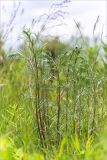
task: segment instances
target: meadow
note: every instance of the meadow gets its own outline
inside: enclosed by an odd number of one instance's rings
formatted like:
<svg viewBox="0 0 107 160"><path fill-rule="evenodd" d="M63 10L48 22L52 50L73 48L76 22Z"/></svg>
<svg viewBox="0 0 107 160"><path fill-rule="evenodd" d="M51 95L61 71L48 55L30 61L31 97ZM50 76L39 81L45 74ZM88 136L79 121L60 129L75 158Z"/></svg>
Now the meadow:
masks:
<svg viewBox="0 0 107 160"><path fill-rule="evenodd" d="M106 123L107 119L107 43L102 40L103 31L100 36L95 37L94 35L99 19L99 15L93 27L93 40L83 35L81 29L81 25L74 20L75 26L78 31L77 35L71 37L70 41L61 41L60 37L56 36L52 36L41 34L47 29L49 23L64 17L66 13L62 10L67 1L62 3L52 5L55 7L60 7L61 9L54 10L50 15L43 15L36 20L35 24L40 22L43 17L45 17L39 32L35 33L30 29L24 26L22 30L23 41L22 45L16 50L13 53L12 50L6 50L5 45L5 41L3 34L8 38L8 34L12 29L13 22L16 17L20 4L16 10L14 10L8 26L7 31L5 34L0 29L0 160L107 160L107 127ZM22 9L21 14L25 11ZM34 20L32 22L34 26Z"/></svg>

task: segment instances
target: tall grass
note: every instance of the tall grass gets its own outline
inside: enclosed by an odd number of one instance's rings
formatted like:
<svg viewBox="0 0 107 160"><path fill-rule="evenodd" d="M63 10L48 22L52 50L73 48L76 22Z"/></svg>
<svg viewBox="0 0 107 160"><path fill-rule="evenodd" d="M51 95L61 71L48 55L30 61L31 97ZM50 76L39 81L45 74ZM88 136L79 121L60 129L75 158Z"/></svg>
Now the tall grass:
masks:
<svg viewBox="0 0 107 160"><path fill-rule="evenodd" d="M96 44L92 46L83 44L81 48L63 43L58 39L47 40L40 44L40 39L39 35L32 34L31 31L26 29L23 33L25 37L25 42L22 49L17 53L18 59L13 56L6 57L4 65L0 67L0 130L0 134L10 138L15 145L12 149L12 155L15 148L23 148L23 151L17 151L21 154L27 153L25 157L31 157L30 154L41 151L44 156L40 158L46 157L46 159L94 159L98 159L98 154L105 149L104 143L100 145L97 142L100 132L104 130L104 124L106 121L106 116L107 112L106 108L107 102L107 63L106 59L107 47L106 43L101 41L100 45ZM3 138L0 139L0 155L1 157L7 154L6 160L10 159L7 152L3 151L2 144ZM101 157L105 158L103 152ZM96 146L97 151L93 151ZM6 144L10 143L7 139Z"/></svg>

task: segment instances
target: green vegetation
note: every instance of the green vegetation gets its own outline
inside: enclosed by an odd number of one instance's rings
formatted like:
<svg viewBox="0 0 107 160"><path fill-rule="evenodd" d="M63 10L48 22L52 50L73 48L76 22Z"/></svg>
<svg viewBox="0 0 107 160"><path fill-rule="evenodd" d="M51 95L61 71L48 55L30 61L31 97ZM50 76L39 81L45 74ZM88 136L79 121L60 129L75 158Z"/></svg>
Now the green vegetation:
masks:
<svg viewBox="0 0 107 160"><path fill-rule="evenodd" d="M106 127L107 111L107 48L107 44L101 41L99 44L95 43L91 47L88 43L84 37L83 37L86 43L82 43L81 47L76 46L71 43L67 44L60 41L58 37L49 39L46 38L41 40L41 35L32 34L27 28L23 33L25 39L22 48L13 55L6 56L5 53L0 53L0 56L4 56L2 65L0 63L0 137L0 160L67 160L106 160L107 154L107 131ZM1 49L3 44L1 43Z"/></svg>

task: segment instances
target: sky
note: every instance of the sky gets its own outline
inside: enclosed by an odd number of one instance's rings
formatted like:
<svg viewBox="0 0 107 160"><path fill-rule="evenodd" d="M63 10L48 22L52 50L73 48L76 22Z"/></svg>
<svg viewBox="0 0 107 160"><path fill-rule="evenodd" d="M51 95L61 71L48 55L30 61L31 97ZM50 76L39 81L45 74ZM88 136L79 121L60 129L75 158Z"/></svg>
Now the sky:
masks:
<svg viewBox="0 0 107 160"><path fill-rule="evenodd" d="M14 27L13 31L8 35L7 43L6 41L7 46L11 45L16 46L18 37L21 32L22 34L22 27L26 25L27 27L32 29L32 32L36 32L40 31L41 27L45 22L46 20L46 16L41 16L42 15L47 14L49 15L56 12L59 13L59 17L55 20L49 21L46 26L47 30L46 28L43 34L56 35L61 37L66 40L67 39L68 39L73 35L78 34L75 26L75 22L74 21L81 24L81 29L84 35L91 37L93 36L93 28L98 16L99 16L99 21L96 28L95 35L99 35L100 36L102 32L102 27L103 29L103 38L105 41L107 33L106 29L107 24L106 20L107 4L106 0L71 0L71 2L62 5L62 6L57 4L61 4L62 0L20 0L20 6L15 18L11 26L15 26ZM0 25L1 25L5 24L3 28L5 33L6 31L8 27L7 27L11 19L13 13L17 8L19 4L19 1L13 0L1 0L0 4L1 10L1 18ZM36 22L34 26L32 28L32 22L33 18L34 20L39 20L41 21L37 23L37 21ZM23 11L24 8L24 13Z"/></svg>

